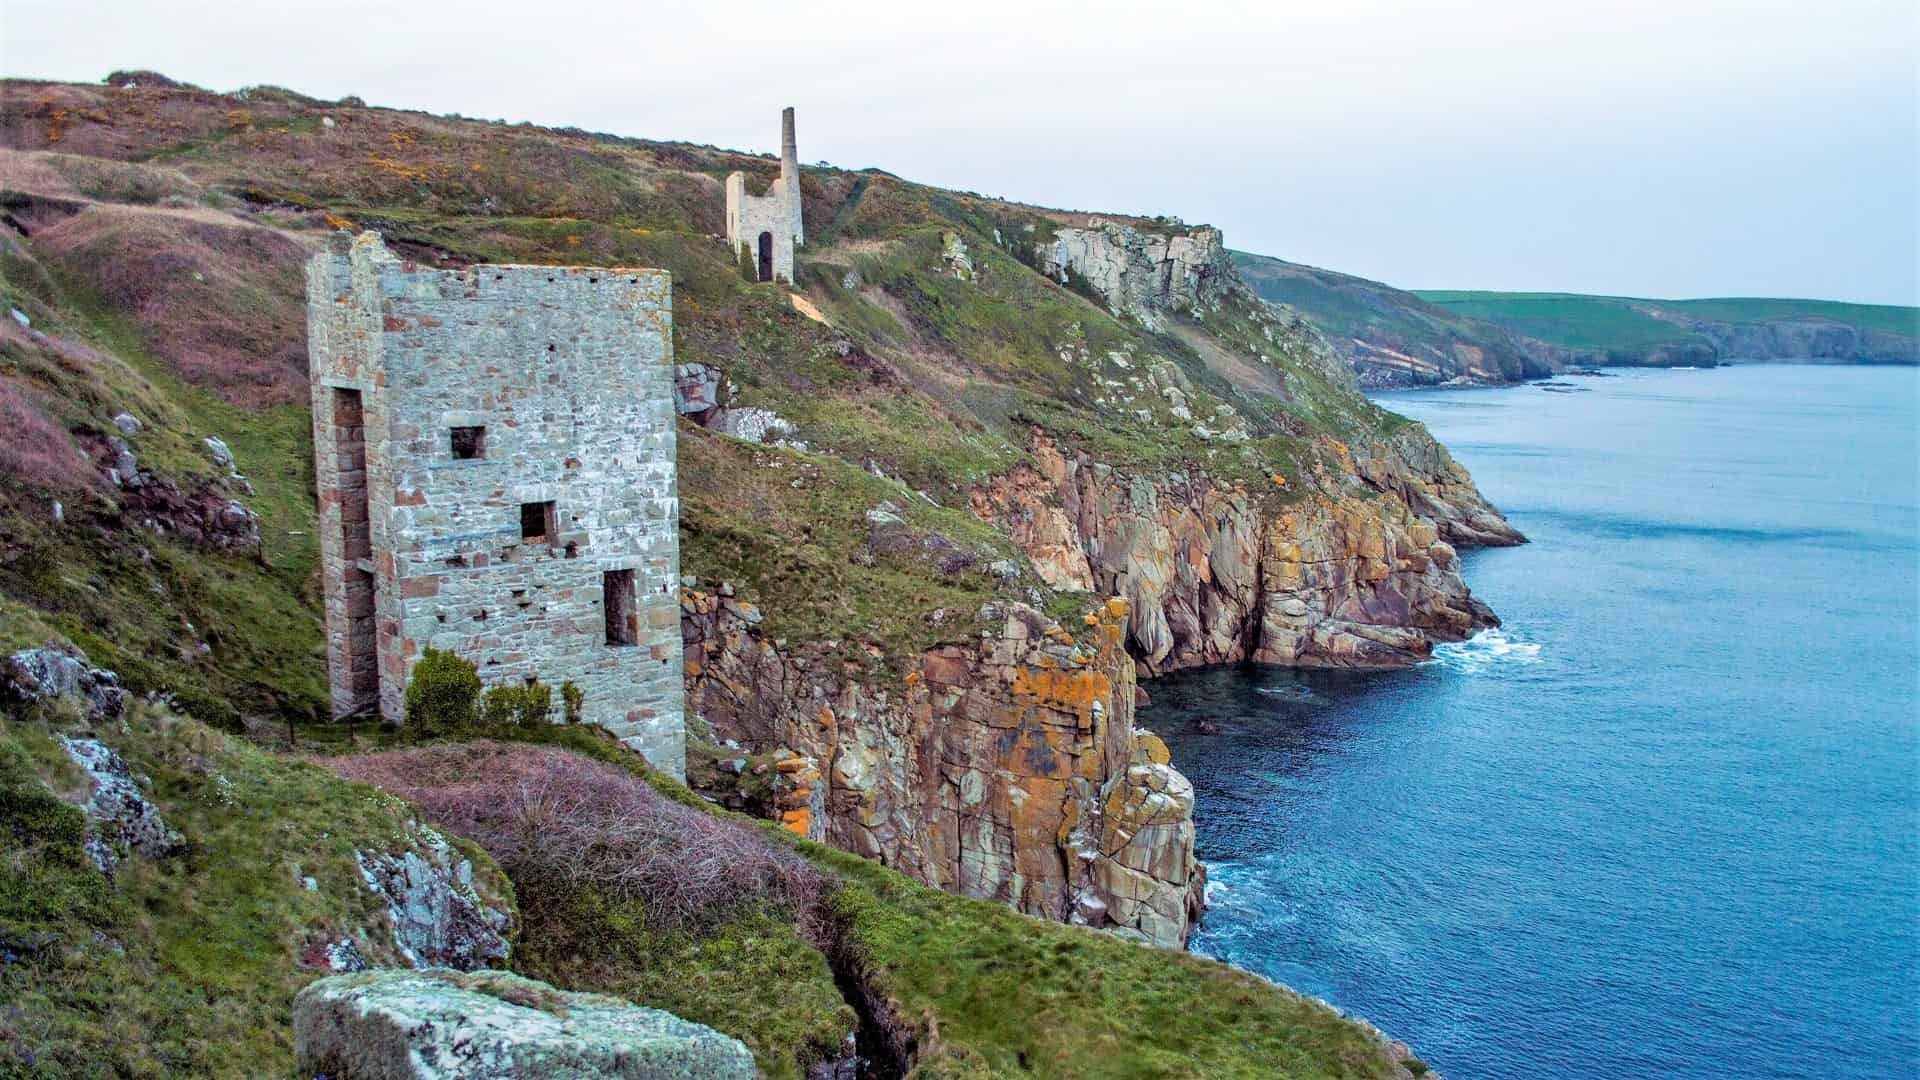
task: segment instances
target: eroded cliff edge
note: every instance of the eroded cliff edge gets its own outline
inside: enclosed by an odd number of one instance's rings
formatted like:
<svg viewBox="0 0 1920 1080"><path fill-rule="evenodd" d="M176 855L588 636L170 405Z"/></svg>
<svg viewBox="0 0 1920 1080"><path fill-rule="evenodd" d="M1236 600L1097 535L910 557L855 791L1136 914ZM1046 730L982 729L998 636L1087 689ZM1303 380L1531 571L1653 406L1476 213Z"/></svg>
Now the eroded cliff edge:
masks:
<svg viewBox="0 0 1920 1080"><path fill-rule="evenodd" d="M13 86L7 184L21 234L7 243L24 267L1 346L20 361L33 428L82 445L115 431L144 468L177 474L183 491L243 469L259 494L233 496L268 540L255 562L222 561L247 587L206 588L204 553L127 521L125 483L29 486L6 504L16 542L0 561L5 596L59 625L101 630L89 648L143 689L163 689L234 725L323 710L319 625L301 586L312 576L314 521L298 434L307 428L300 260L341 222L378 229L405 256L439 267L485 262L660 266L674 274L673 350L681 379L681 535L685 570L720 608L711 627L689 614L687 634L714 654L687 678L725 760L768 764L767 809L795 827L954 888L1172 943L1184 935L1194 895L1190 795L1131 724L1131 680L1183 667L1240 660L1377 666L1408 663L1489 621L1453 561L1461 547L1518 539L1422 428L1370 405L1323 337L1294 315L1260 302L1233 271L1218 231L1159 219L1091 216L929 188L871 171L805 170L807 238L794 289L744 280L718 232L724 203L715 177L740 168L765 180L775 161L706 148L534 131L271 95L240 100L191 90ZM134 367L71 362L68 341L133 351ZM1106 685L1049 674L1025 697L1020 672L1104 672ZM1082 649L1082 665L1046 652L1055 625ZM152 581L163 590L95 594L86 581ZM225 352L183 331L235 326ZM238 464L207 463L208 435L231 447ZM186 143L197 150L164 169L147 158ZM1095 649L1088 614L1119 635Z"/></svg>
<svg viewBox="0 0 1920 1080"><path fill-rule="evenodd" d="M1162 235L1102 222L1034 241L1039 268L1058 283L1084 285L1118 317L1193 347L1207 365L1198 375L1129 343L1103 350L1070 335L1056 352L1093 410L1167 426L1202 449L1171 468L1107 452L1083 430L1030 423L1023 460L966 492L970 513L1012 541L1026 565L995 564L1006 579L1038 578L1031 600L1090 614L1060 622L1019 601L925 613L949 637L902 659L884 678L844 659L838 642L786 642L761 632L762 612L730 586L707 581L682 592L689 700L721 745L774 753L772 763L720 753L716 769L694 771L713 789L736 789L748 769L768 773L761 807L801 833L878 860L942 888L1165 945L1183 945L1204 903L1204 868L1194 859L1193 792L1158 738L1132 725L1137 676L1242 661L1303 666L1393 667L1426 659L1435 641L1459 640L1499 621L1460 576L1459 549L1523 541L1423 429L1366 407L1350 376L1312 332L1253 299L1227 260L1217 229ZM1358 410L1369 424L1294 426L1282 435L1291 468L1248 475L1241 450L1258 438L1246 402L1277 397L1328 410ZM909 547L892 503L868 512L871 535L859 558ZM1228 323L1241 348L1209 332L1208 319Z"/></svg>

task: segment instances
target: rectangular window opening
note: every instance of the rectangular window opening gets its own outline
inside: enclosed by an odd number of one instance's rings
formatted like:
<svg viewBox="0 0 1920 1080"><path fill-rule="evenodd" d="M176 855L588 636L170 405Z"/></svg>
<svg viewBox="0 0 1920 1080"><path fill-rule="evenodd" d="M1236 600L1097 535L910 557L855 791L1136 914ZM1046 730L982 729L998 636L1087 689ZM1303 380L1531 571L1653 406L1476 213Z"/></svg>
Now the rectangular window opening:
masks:
<svg viewBox="0 0 1920 1080"><path fill-rule="evenodd" d="M552 543L558 536L555 505L553 501L520 504L520 535L523 540L544 541Z"/></svg>
<svg viewBox="0 0 1920 1080"><path fill-rule="evenodd" d="M456 460L468 460L481 459L485 457L486 430L485 426L467 426L450 428L452 456Z"/></svg>
<svg viewBox="0 0 1920 1080"><path fill-rule="evenodd" d="M609 646L632 646L638 644L638 621L634 569L603 572L603 601L606 641Z"/></svg>

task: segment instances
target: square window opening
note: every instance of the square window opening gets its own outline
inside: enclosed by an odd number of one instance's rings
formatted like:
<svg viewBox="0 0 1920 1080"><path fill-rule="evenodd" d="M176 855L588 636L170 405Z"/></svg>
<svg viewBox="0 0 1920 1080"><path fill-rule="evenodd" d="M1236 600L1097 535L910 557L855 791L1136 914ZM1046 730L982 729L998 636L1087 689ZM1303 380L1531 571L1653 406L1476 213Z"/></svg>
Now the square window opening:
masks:
<svg viewBox="0 0 1920 1080"><path fill-rule="evenodd" d="M522 540L554 542L558 532L555 505L553 501L520 504L520 533Z"/></svg>
<svg viewBox="0 0 1920 1080"><path fill-rule="evenodd" d="M632 646L638 644L638 617L634 569L603 572L603 603L606 643L611 646Z"/></svg>
<svg viewBox="0 0 1920 1080"><path fill-rule="evenodd" d="M450 432L452 455L455 460L472 460L484 458L486 449L486 428L482 426L451 427Z"/></svg>

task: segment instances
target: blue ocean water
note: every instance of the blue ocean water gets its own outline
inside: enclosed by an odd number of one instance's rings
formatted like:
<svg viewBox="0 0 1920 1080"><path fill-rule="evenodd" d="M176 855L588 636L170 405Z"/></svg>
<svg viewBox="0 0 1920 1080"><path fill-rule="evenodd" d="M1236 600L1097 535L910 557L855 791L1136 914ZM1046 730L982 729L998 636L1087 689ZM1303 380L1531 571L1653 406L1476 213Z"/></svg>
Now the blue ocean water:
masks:
<svg viewBox="0 0 1920 1080"><path fill-rule="evenodd" d="M1920 510L1915 429L1920 373L1910 369L1743 366L1569 379L1582 393L1523 388L1383 396L1382 403L1427 424L1534 543L1469 555L1465 575L1507 625L1414 670L1365 674L1227 668L1156 681L1141 722L1163 734L1198 791L1199 845L1217 886L1193 946L1375 1021L1453 1080L1507 1077L1911 1077L1920 1074Z"/></svg>

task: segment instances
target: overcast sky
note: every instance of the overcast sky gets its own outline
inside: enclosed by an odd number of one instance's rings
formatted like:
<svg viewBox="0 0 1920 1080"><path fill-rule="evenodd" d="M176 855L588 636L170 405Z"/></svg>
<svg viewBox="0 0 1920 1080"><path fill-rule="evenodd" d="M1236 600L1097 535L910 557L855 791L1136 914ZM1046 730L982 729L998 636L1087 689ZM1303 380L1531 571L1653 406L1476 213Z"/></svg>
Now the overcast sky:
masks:
<svg viewBox="0 0 1920 1080"><path fill-rule="evenodd" d="M1415 287L1561 290L1653 296L1768 295L1920 303L1920 148L1915 137L1920 19L1914 1L1495 0L1414 6L1359 0L1311 5L1168 0L1154 4L976 0L923 13L907 2L830 6L804 3L495 2L0 0L5 75L95 81L113 69L147 67L216 90L271 82L327 99L355 93L370 103L775 151L778 107L797 106L801 160L883 168L911 179L1060 207L1167 214L1223 226L1230 245Z"/></svg>

